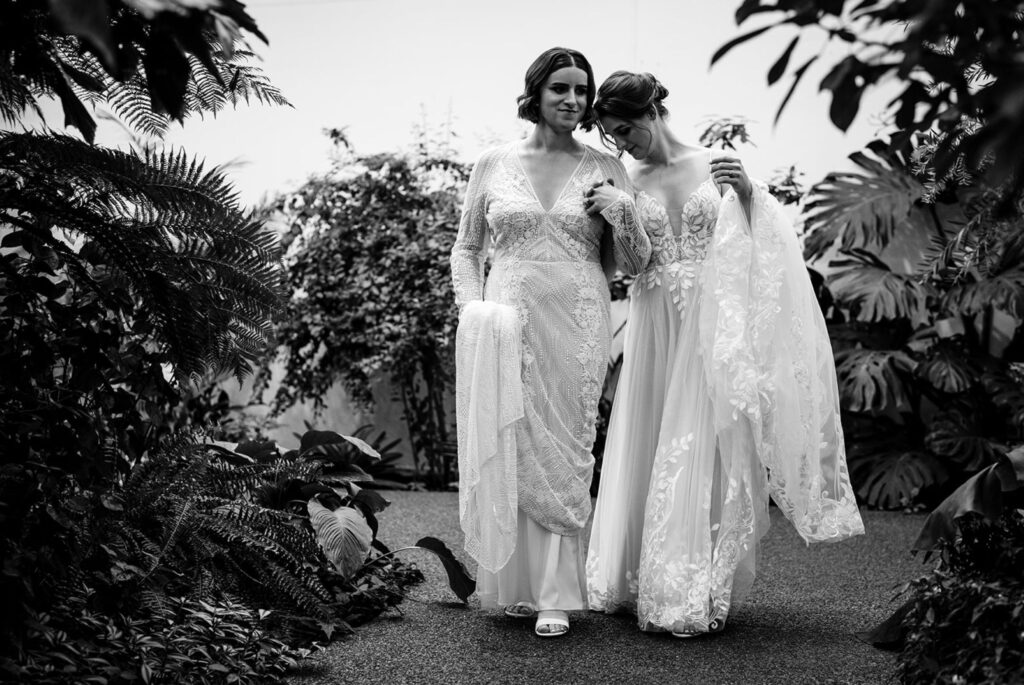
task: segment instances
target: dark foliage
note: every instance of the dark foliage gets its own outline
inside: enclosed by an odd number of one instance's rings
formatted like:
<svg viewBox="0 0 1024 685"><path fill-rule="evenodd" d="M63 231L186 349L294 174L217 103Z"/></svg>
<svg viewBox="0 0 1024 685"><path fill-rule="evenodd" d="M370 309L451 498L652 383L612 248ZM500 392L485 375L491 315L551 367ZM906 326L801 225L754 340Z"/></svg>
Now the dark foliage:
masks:
<svg viewBox="0 0 1024 685"><path fill-rule="evenodd" d="M934 177L940 180L966 172L984 172L992 187L1004 187L1011 207L1024 189L1024 73L1020 65L1024 47L1019 39L1024 17L1017 0L878 0L863 2L852 0L781 0L745 0L735 12L738 25L758 14L772 14L775 20L725 43L712 57L712 64L736 46L775 27L790 26L800 30L767 72L768 84L776 83L789 71L793 80L778 110L779 117L806 71L826 52L817 44L796 61L799 65L790 71L790 63L799 42L817 28L827 42L836 40L847 45L848 53L821 79L820 88L833 93L829 116L835 125L845 131L857 115L863 94L892 76L902 81L903 89L889 105L895 125L904 132L893 140L894 149L907 150L912 134L933 131L938 135L933 161Z"/></svg>
<svg viewBox="0 0 1024 685"><path fill-rule="evenodd" d="M163 134L170 119L183 120L189 113L216 112L226 104L254 99L264 103L287 104L279 92L249 62L253 57L242 39L243 30L266 40L240 1L230 0L205 5L177 0L77 0L3 0L0 9L0 119L13 123L41 97L57 97L63 105L66 125L75 127L91 142L97 125L85 105L105 102L131 126L147 134Z"/></svg>

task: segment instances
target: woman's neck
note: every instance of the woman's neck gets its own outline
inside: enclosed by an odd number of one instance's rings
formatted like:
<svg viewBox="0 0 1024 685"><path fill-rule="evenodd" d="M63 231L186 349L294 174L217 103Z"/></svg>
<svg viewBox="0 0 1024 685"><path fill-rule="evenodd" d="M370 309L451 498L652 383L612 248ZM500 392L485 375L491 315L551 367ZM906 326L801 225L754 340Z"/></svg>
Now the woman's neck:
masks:
<svg viewBox="0 0 1024 685"><path fill-rule="evenodd" d="M677 139L667 126L660 124L653 130L657 132L652 138L651 146L648 153L647 160L652 166L668 166L688 147Z"/></svg>
<svg viewBox="0 0 1024 685"><path fill-rule="evenodd" d="M537 123L532 132L525 140L525 147L533 150L547 152L578 152L580 144L573 136L573 131L559 131L548 126L542 121Z"/></svg>

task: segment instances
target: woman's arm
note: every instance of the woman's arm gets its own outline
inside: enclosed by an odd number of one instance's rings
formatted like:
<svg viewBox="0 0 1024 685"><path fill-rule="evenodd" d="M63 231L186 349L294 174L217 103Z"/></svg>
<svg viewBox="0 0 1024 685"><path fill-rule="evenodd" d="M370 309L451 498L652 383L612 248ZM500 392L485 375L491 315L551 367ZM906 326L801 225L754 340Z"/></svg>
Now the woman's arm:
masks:
<svg viewBox="0 0 1024 685"><path fill-rule="evenodd" d="M486 217L487 204L486 200L485 181L494 157L493 152L485 152L478 160L472 169L462 212L458 234L451 253L450 262L456 302L461 308L470 301L483 299L484 283L484 266L489 235Z"/></svg>
<svg viewBox="0 0 1024 685"><path fill-rule="evenodd" d="M611 229L611 241L615 264L628 275L636 275L644 271L651 257L652 249L650 238L641 225L632 187L621 163L610 155L606 164L601 166L607 180L597 183L587 191L585 199L585 211L591 215L599 214Z"/></svg>

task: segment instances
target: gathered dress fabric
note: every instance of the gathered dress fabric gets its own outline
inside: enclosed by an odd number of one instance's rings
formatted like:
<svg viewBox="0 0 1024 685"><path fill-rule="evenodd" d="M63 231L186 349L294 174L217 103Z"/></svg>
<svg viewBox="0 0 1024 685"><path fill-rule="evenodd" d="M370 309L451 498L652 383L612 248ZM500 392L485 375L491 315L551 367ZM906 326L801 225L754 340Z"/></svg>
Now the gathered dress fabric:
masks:
<svg viewBox="0 0 1024 685"><path fill-rule="evenodd" d="M641 630L699 633L724 624L730 610L746 595L754 579L757 544L768 528L768 499L770 495L806 542L838 541L864 532L846 467L835 370L825 324L811 287L794 229L764 185L755 184L749 222L733 190L722 196L710 177L686 201L675 232L665 207L643 191L636 197L640 220L651 237L653 253L648 268L633 282L621 371L614 399L586 565L589 605L592 610L635 613Z"/></svg>
<svg viewBox="0 0 1024 685"><path fill-rule="evenodd" d="M461 329L471 303L483 300L512 308L517 316L522 416L503 426L496 418L493 430L505 432L496 440L469 439L470 426L477 426L468 378L457 379L456 409L459 435L460 517L467 540L494 540L499 550L483 553L479 545L467 545L467 551L480 565L476 584L483 608L528 602L542 609L576 610L586 608L583 549L578 536L591 514L590 489L597 411L609 354L609 294L602 257L614 259L621 268L637 274L650 259L651 242L639 223L631 193L624 193L597 217L587 216L583 207L584 193L594 182L612 179L618 188L628 189L628 180L618 159L588 147L551 208L543 208L519 158L517 142L486 151L473 167L451 263L456 300L462 309ZM485 485L496 481L495 470L473 471L472 464L500 463L474 451L480 445L510 444L515 448L515 483L502 489ZM492 265L484 282L484 264L493 243ZM480 530L501 520L500 532ZM469 359L457 338L457 358Z"/></svg>

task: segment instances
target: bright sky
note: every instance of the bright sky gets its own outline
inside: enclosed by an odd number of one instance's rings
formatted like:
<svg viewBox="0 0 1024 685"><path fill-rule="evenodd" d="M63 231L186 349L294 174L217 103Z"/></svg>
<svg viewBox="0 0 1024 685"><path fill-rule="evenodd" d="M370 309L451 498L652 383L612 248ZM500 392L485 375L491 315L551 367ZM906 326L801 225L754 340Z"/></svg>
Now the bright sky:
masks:
<svg viewBox="0 0 1024 685"><path fill-rule="evenodd" d="M195 118L173 128L166 141L217 164L232 163L231 173L246 203L296 187L310 174L327 168L329 144L321 132L325 127L345 127L358 154L400 150L412 143L415 123L438 129L450 120L459 153L469 161L490 144L520 137L529 125L517 119L515 98L521 91L526 68L540 52L557 44L578 49L592 62L598 82L617 68L652 72L666 85L672 126L679 136L696 141L702 121L712 115L739 115L753 120L750 130L757 146L739 150L751 175L767 179L775 169L796 164L813 183L829 171L849 167L845 157L871 139L876 130L869 115L880 110L885 100L876 95L845 136L827 121L830 95L817 93L825 66L809 71L776 128L771 125L790 79L767 88L765 73L794 34L791 29L772 31L740 46L709 70L710 56L721 45L741 32L732 17L741 0L520 0L500 3L487 0L253 0L246 5L271 43L257 46L265 73L294 105L294 109L254 105L205 119ZM825 36L809 34L792 57L794 67L822 48ZM125 138L114 126L103 124L99 141L114 145ZM595 134L582 138L598 146ZM743 32L760 24L750 19ZM836 59L818 61L830 66Z"/></svg>

